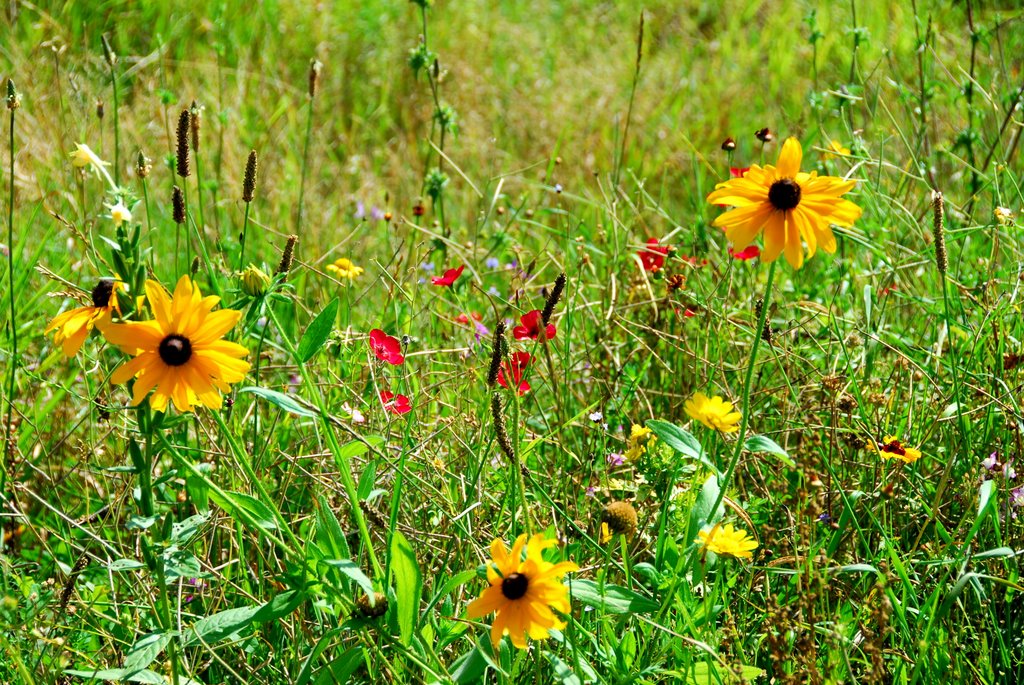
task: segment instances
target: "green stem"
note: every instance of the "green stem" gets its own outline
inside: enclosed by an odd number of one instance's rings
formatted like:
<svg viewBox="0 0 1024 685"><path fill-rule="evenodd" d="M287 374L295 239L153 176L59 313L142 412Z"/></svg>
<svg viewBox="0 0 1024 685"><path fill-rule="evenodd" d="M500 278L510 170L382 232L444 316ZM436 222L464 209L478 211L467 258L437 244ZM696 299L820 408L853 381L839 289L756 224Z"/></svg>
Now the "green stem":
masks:
<svg viewBox="0 0 1024 685"><path fill-rule="evenodd" d="M312 377L308 364L302 363L298 356L296 347L287 335L273 308L268 306L268 314L279 332L284 345L291 356L295 359L305 387L312 389L318 408L323 432L328 442L328 446L338 463L343 486L350 503L351 513L359 531L361 540L365 548L376 575L383 582L384 576L383 569L374 551L370 534L364 515L360 507L356 484L352 475L350 458L342 451L335 432L326 403L323 392L318 389L315 381Z"/></svg>
<svg viewBox="0 0 1024 685"><path fill-rule="evenodd" d="M247 202L245 208L242 232L241 233L241 237L238 264L238 271L241 272L245 267L245 263L244 258L248 225L249 225L250 203Z"/></svg>
<svg viewBox="0 0 1024 685"><path fill-rule="evenodd" d="M18 346L16 316L14 272L14 253L13 230L14 202L15 111L15 107L10 108L9 151L10 158L9 169L8 245L8 268L11 342L11 351L8 386L6 423L3 428L3 437L5 445L5 457L4 464L0 471L0 498L5 497L6 475L6 464L10 463L10 457L15 437L11 428L12 424L16 369L18 364Z"/></svg>
<svg viewBox="0 0 1024 685"><path fill-rule="evenodd" d="M202 179L200 157L197 150L193 150L193 158L195 163L197 184L197 200L199 215L199 225L202 231L205 232L205 225L204 210L202 196Z"/></svg>
<svg viewBox="0 0 1024 685"><path fill-rule="evenodd" d="M759 313L741 400L741 421L734 453L726 470L719 483L719 492L715 502L710 511L713 518L722 502L743 450L744 442L751 412L749 401L758 351L762 338L771 296L771 292L777 261L773 261L770 265L761 308Z"/></svg>
<svg viewBox="0 0 1024 685"><path fill-rule="evenodd" d="M119 187L119 176L120 172L119 153L119 116L117 80L114 63L110 63L110 75L113 98L114 142L114 185Z"/></svg>
<svg viewBox="0 0 1024 685"><path fill-rule="evenodd" d="M303 215L304 197L308 163L308 156L315 99L311 97L309 103L303 148L302 166L300 180L300 188L298 202L295 234L301 237L301 227L303 219Z"/></svg>

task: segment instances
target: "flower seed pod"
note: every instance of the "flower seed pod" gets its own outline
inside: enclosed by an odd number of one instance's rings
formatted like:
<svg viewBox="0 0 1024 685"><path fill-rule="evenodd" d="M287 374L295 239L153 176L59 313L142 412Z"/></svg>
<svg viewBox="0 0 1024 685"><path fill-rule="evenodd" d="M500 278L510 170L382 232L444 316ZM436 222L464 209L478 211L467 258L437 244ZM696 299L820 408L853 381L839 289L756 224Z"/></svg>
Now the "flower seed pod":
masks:
<svg viewBox="0 0 1024 685"><path fill-rule="evenodd" d="M721 143L721 149L724 151L731 152L735 150L737 146L735 141L732 137L728 137Z"/></svg>
<svg viewBox="0 0 1024 685"><path fill-rule="evenodd" d="M152 169L150 161L140 149L137 156L137 163L136 170L137 176L141 179L147 178Z"/></svg>
<svg viewBox="0 0 1024 685"><path fill-rule="evenodd" d="M933 233L935 250L936 264L939 271L943 276L947 273L948 265L948 258L945 241L944 230L944 199L942 193L938 191L933 191L932 196L933 222Z"/></svg>
<svg viewBox="0 0 1024 685"><path fill-rule="evenodd" d="M191 116L189 110L185 109L180 113L177 127L176 168L177 175L183 178L187 178L190 174L189 155L189 132Z"/></svg>
<svg viewBox="0 0 1024 685"><path fill-rule="evenodd" d="M505 342L504 335L506 326L503 321L499 321L496 325L494 331L494 336L492 348L492 352L487 379L487 383L489 387L493 387L496 383L504 353Z"/></svg>
<svg viewBox="0 0 1024 685"><path fill-rule="evenodd" d="M186 211L184 197L181 188L175 185L172 192L172 216L175 223L180 225L185 223L186 219Z"/></svg>
<svg viewBox="0 0 1024 685"><path fill-rule="evenodd" d="M294 249L298 239L297 235L292 234L288 236L286 245L283 252L282 257L276 270L275 275L282 275L282 281L287 280L287 276L291 269L294 255Z"/></svg>
<svg viewBox="0 0 1024 685"><path fill-rule="evenodd" d="M765 127L755 132L755 137L763 143L771 142L774 138L774 134L772 132L769 128Z"/></svg>
<svg viewBox="0 0 1024 685"><path fill-rule="evenodd" d="M317 90L323 66L321 62L314 58L310 63L310 67L308 77L308 94L311 99L315 97Z"/></svg>
<svg viewBox="0 0 1024 685"><path fill-rule="evenodd" d="M8 110L13 110L20 107L21 99L20 93L18 92L12 79L9 78L7 82L7 97L6 102Z"/></svg>
<svg viewBox="0 0 1024 685"><path fill-rule="evenodd" d="M502 451L508 459L510 463L516 463L516 458L515 451L508 434L502 409L501 396L499 392L493 392L491 399L491 410L493 422L493 427L495 431L497 441Z"/></svg>
<svg viewBox="0 0 1024 685"><path fill-rule="evenodd" d="M105 61L106 61L111 68L116 64L117 56L112 47L106 34L101 34L101 42Z"/></svg>
<svg viewBox="0 0 1024 685"><path fill-rule="evenodd" d="M193 152L198 152L200 145L200 135L202 109L194 99L189 110L191 139Z"/></svg>
<svg viewBox="0 0 1024 685"><path fill-rule="evenodd" d="M356 611L365 618L376 618L382 616L387 612L388 606L387 597L381 593L374 593L374 600L372 606L368 595L364 594L356 601Z"/></svg>
<svg viewBox="0 0 1024 685"><path fill-rule="evenodd" d="M258 160L256 150L251 150L248 157L244 173L242 198L244 202L249 203L253 200L255 191L258 166Z"/></svg>
<svg viewBox="0 0 1024 685"><path fill-rule="evenodd" d="M564 272L557 277L551 292L547 298L543 309L541 318L544 326L548 324L555 307L560 299L567 280Z"/></svg>
<svg viewBox="0 0 1024 685"><path fill-rule="evenodd" d="M611 533L625 535L627 539L632 539L638 528L638 518L636 510L628 501L614 501L605 506L602 512L601 522L607 524Z"/></svg>
<svg viewBox="0 0 1024 685"><path fill-rule="evenodd" d="M95 109L97 118L101 121L103 120L105 112L104 101L97 99L95 103L96 108Z"/></svg>

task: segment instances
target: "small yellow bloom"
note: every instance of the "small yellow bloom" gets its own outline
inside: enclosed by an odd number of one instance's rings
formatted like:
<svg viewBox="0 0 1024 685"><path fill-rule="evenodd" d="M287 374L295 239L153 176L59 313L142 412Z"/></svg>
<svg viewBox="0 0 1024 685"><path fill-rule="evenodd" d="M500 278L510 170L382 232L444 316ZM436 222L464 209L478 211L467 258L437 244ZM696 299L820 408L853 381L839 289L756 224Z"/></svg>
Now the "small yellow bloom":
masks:
<svg viewBox="0 0 1024 685"><path fill-rule="evenodd" d="M337 279L344 279L353 280L364 272L363 268L355 265L349 258L340 258L332 263L327 265L326 270L334 275Z"/></svg>
<svg viewBox="0 0 1024 685"><path fill-rule="evenodd" d="M492 561L487 564L487 575L490 585L467 609L468 619L480 618L492 612L497 612L491 630L491 642L496 648L505 634L509 635L514 646L526 649L528 637L536 640L548 638L550 629L563 629L566 624L552 610L569 615L571 608L567 589L560 580L565 573L579 570L576 564L569 561L554 563L543 560L543 549L557 545L557 541L538 534L528 539L525 534L518 537L509 553L502 540L496 539L490 545Z"/></svg>
<svg viewBox="0 0 1024 685"><path fill-rule="evenodd" d="M1006 226L1013 224L1014 220L1014 213L1009 208L1001 207L996 207L994 211L994 217L999 225Z"/></svg>
<svg viewBox="0 0 1024 685"><path fill-rule="evenodd" d="M612 540L613 536L611 531L607 522L602 522L600 529L600 543L605 544Z"/></svg>
<svg viewBox="0 0 1024 685"><path fill-rule="evenodd" d="M70 153L71 161L74 166L79 168L90 167L95 171L103 170L104 166L109 166L109 163L101 160L97 154L86 144L77 144L76 149Z"/></svg>
<svg viewBox="0 0 1024 685"><path fill-rule="evenodd" d="M720 430L725 433L734 432L739 429L739 423L742 417L741 413L734 411L734 405L718 396L709 399L703 392L698 392L684 404L684 410L689 417L698 421L709 428Z"/></svg>
<svg viewBox="0 0 1024 685"><path fill-rule="evenodd" d="M841 156L848 156L851 154L851 150L843 145L840 141L835 140L831 140L828 147L828 149L832 152L826 153L826 158L829 159L835 158Z"/></svg>
<svg viewBox="0 0 1024 685"><path fill-rule="evenodd" d="M55 331L54 343L62 346L64 354L69 358L76 355L90 332L94 327L101 330L111 321L112 311L116 310L120 313L116 295L117 290L124 289L123 284L115 279L104 278L99 280L91 294L92 306L76 308L60 314L51 321L44 333Z"/></svg>
<svg viewBox="0 0 1024 685"><path fill-rule="evenodd" d="M922 453L917 449L903 445L897 437L892 435L888 435L884 437L882 444L876 444L876 448L879 453L880 457L886 460L893 458L909 464L914 462L922 457Z"/></svg>
<svg viewBox="0 0 1024 685"><path fill-rule="evenodd" d="M752 551L758 547L757 542L750 538L746 531L734 528L732 524L717 524L713 527L699 531L697 542L702 544L705 552L710 551L716 554L736 558L752 558Z"/></svg>
<svg viewBox="0 0 1024 685"><path fill-rule="evenodd" d="M240 275L242 290L249 296L256 297L263 295L267 290L271 284L271 280L269 276L253 264L250 264Z"/></svg>
<svg viewBox="0 0 1024 685"><path fill-rule="evenodd" d="M123 223L132 221L132 215L130 209L120 200L114 205L108 205L110 216L113 221L115 226L119 226Z"/></svg>
<svg viewBox="0 0 1024 685"><path fill-rule="evenodd" d="M633 424L631 428L631 433L627 445L627 449L623 455L626 460L632 462L638 459L647 452L649 447L657 438L650 429L644 426Z"/></svg>

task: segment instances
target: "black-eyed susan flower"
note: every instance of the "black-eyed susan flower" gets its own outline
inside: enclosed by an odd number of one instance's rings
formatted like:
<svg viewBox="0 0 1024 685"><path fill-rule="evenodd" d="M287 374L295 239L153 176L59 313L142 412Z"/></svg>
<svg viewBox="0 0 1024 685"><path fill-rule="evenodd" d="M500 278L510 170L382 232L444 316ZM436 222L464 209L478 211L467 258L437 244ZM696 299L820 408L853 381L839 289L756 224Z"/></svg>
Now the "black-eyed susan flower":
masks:
<svg viewBox="0 0 1024 685"><path fill-rule="evenodd" d="M908 464L916 461L921 458L922 454L918 449L906 446L895 435L886 435L881 444L875 444L881 458L886 460L891 459L896 459Z"/></svg>
<svg viewBox="0 0 1024 685"><path fill-rule="evenodd" d="M752 243L763 230L764 234L764 248L761 256L764 261L772 262L784 252L787 260L794 268L800 268L804 260L804 243L809 259L820 248L829 253L835 253L836 241L830 225L851 226L863 211L852 202L841 197L856 185L856 181L830 176L818 176L816 172L801 172L802 148L796 138L788 138L781 149L776 166L753 166L741 177L719 183L707 199L710 203L728 205L735 207L716 218L714 225L725 228L727 237L737 250L742 250Z"/></svg>
<svg viewBox="0 0 1024 685"><path fill-rule="evenodd" d="M635 461L647 452L651 445L657 438L649 428L641 425L633 424L631 428L631 433L627 443L627 449L624 454L624 458L630 462Z"/></svg>
<svg viewBox="0 0 1024 685"><path fill-rule="evenodd" d="M215 410L222 406L221 393L230 391L230 384L241 382L251 365L242 359L249 351L239 344L220 339L240 320L241 312L228 309L212 311L221 298L214 296L203 297L199 287L186 275L179 279L172 297L157 281L146 281L146 296L155 318L150 321L108 325L103 331L106 339L134 358L114 371L110 380L116 384L135 378L132 406L140 404L153 389L149 404L155 411L165 411L170 400L180 412L192 411L198 403Z"/></svg>
<svg viewBox="0 0 1024 685"><path fill-rule="evenodd" d="M701 544L704 551L710 551L718 555L736 558L752 558L754 549L758 548L758 543L747 535L746 531L734 528L732 524L718 524L698 532L697 543Z"/></svg>
<svg viewBox="0 0 1024 685"><path fill-rule="evenodd" d="M92 306L76 308L60 314L51 321L44 333L54 332L54 343L62 346L64 354L68 357L75 356L94 327L101 330L111 323L112 312L116 310L120 313L116 294L118 290L123 288L123 284L112 278L101 278L91 292Z"/></svg>
<svg viewBox="0 0 1024 685"><path fill-rule="evenodd" d="M326 266L326 270L337 278L342 279L353 280L364 272L363 268L356 265L348 258L339 258L334 262Z"/></svg>
<svg viewBox="0 0 1024 685"><path fill-rule="evenodd" d="M709 428L719 430L726 433L738 431L742 414L734 410L734 405L718 396L710 398L702 392L696 392L684 405L684 410L689 417L698 421Z"/></svg>
<svg viewBox="0 0 1024 685"><path fill-rule="evenodd" d="M556 545L557 541L538 534L528 538L525 534L518 537L509 553L502 540L496 538L490 546L492 561L487 564L487 575L490 586L468 606L467 618L476 619L497 611L491 630L492 643L496 648L504 635L508 634L513 644L519 648L527 648L527 638L546 639L550 629L562 629L566 624L551 609L567 615L571 610L567 588L559 581L564 574L579 570L575 563L567 561L553 563L543 560L543 550Z"/></svg>

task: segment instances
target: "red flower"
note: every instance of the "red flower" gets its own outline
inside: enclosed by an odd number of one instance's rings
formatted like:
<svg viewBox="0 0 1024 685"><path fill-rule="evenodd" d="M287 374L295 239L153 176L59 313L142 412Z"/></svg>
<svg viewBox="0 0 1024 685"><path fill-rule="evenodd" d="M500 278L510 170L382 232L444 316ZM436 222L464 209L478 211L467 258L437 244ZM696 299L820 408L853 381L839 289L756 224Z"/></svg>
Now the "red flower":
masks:
<svg viewBox="0 0 1024 685"><path fill-rule="evenodd" d="M728 248L729 255L735 259L742 260L749 260L760 256L760 248L755 245L751 245L737 252L730 245Z"/></svg>
<svg viewBox="0 0 1024 685"><path fill-rule="evenodd" d="M379 329L374 329L370 331L369 344L371 350L378 359L394 365L401 365L404 361L404 356L401 351L401 346L399 341L396 337L389 336Z"/></svg>
<svg viewBox="0 0 1024 685"><path fill-rule="evenodd" d="M412 408L408 397L400 394L396 395L390 391L384 390L379 393L380 400L386 411L397 415L401 415L409 412Z"/></svg>
<svg viewBox="0 0 1024 685"><path fill-rule="evenodd" d="M730 174L732 178L737 178L744 177L745 173L749 171L750 167L745 167L741 168L735 167L730 167Z"/></svg>
<svg viewBox="0 0 1024 685"><path fill-rule="evenodd" d="M458 267L459 268L446 270L443 276L437 276L432 278L432 284L440 286L451 286L459 277L462 273L465 267L462 265Z"/></svg>
<svg viewBox="0 0 1024 685"><path fill-rule="evenodd" d="M460 324L468 324L470 321L470 317L476 322L482 321L482 315L478 312L473 311L470 315L463 313L459 314L456 318L456 322Z"/></svg>
<svg viewBox="0 0 1024 685"><path fill-rule="evenodd" d="M522 396L532 388L527 381L523 380L524 371L531 360L531 355L526 352L515 352L508 361L504 362L498 372L497 382L501 387L509 388L508 376L517 386L519 395Z"/></svg>
<svg viewBox="0 0 1024 685"><path fill-rule="evenodd" d="M650 238L645 246L638 251L638 255L645 270L649 272L654 272L659 270L664 267L665 258L671 247L659 245L659 240L656 238Z"/></svg>
<svg viewBox="0 0 1024 685"><path fill-rule="evenodd" d="M515 340L525 340L527 339L536 340L540 337L541 331L541 310L532 310L521 317L521 321L522 325L514 327L513 332ZM544 339L553 339L556 334L556 327L549 323L544 330Z"/></svg>

